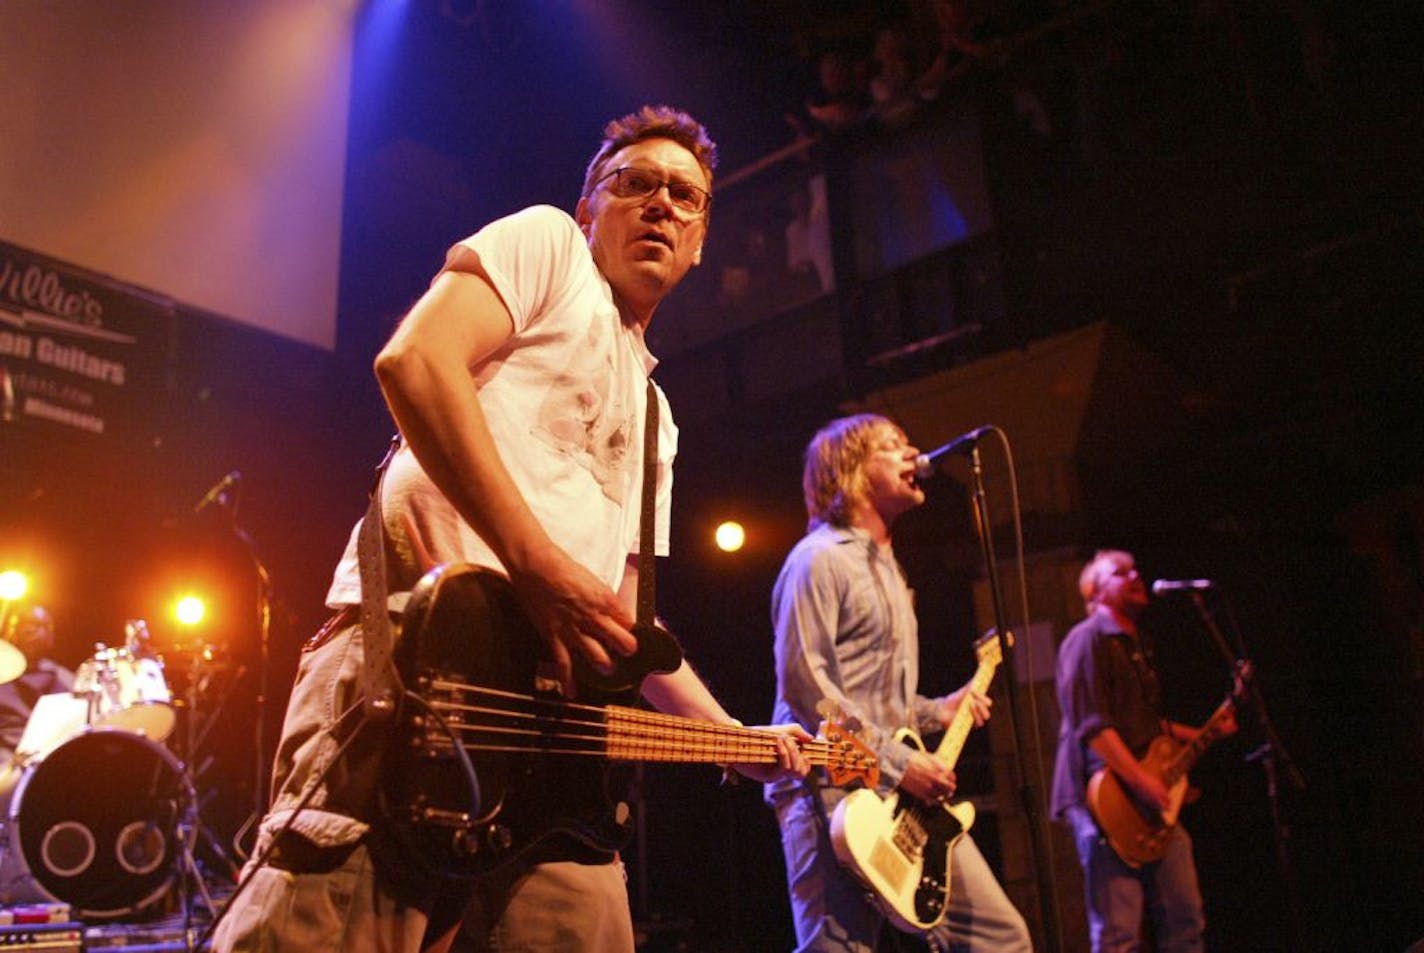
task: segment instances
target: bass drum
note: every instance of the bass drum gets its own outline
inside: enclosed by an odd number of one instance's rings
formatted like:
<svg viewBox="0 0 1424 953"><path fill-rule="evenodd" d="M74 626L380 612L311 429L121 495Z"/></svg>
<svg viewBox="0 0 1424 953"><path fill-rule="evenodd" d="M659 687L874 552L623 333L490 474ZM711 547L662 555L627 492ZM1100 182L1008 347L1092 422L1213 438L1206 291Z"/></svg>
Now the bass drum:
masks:
<svg viewBox="0 0 1424 953"><path fill-rule="evenodd" d="M0 797L8 797L5 832L0 857L0 904L60 902L69 904L75 917L112 918L139 912L161 900L174 883L180 846L176 832L185 801L182 770L169 752L143 737L122 730L98 729L77 734L37 762L8 771Z"/></svg>

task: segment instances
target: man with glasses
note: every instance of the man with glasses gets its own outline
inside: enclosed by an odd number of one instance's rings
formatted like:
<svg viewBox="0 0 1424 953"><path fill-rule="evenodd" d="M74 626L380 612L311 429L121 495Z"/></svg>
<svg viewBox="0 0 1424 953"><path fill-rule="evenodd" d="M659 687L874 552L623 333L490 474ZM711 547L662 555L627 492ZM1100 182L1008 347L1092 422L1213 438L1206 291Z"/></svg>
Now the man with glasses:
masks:
<svg viewBox="0 0 1424 953"><path fill-rule="evenodd" d="M534 206L492 223L450 249L443 268L375 360L376 375L403 439L386 472L382 495L391 592L407 592L432 564L469 563L506 574L549 662L538 678L572 696L576 656L603 674L637 646L633 635L647 394L658 400L655 551L666 553L676 429L662 392L647 383L655 362L643 334L660 302L702 258L716 149L695 119L666 107L646 107L607 125L604 142L590 163L573 217L549 206ZM613 844L552 835L536 850L456 888L415 881L383 861L383 823L372 805L380 767L380 731L361 737L319 788L311 810L292 809L334 756L333 720L354 694L361 668L357 534L354 530L326 600L338 613L305 648L277 755L273 807L264 821L256 857L293 816L270 865L259 868L214 937L216 950L410 951L447 948L456 938L463 949L633 951L634 942L624 876ZM660 711L722 724L735 723L684 661L673 673L647 676L640 693ZM777 764L738 768L757 779L808 770L797 743L806 733L789 726L776 734Z"/></svg>
<svg viewBox="0 0 1424 953"><path fill-rule="evenodd" d="M1102 549L1080 571L1079 588L1088 616L1069 631L1059 648L1056 679L1061 718L1051 798L1053 816L1070 827L1083 871L1091 948L1095 953L1138 949L1144 910L1150 916L1156 949L1176 953L1202 950L1205 921L1190 837L1182 826L1175 827L1160 860L1132 867L1120 859L1088 811L1087 788L1090 777L1106 765L1142 804L1167 809L1170 796L1161 779L1139 764L1154 739L1165 732L1181 743L1190 743L1199 730L1163 717L1159 681L1139 636L1138 620L1148 605L1148 591L1129 552ZM1236 731L1234 717L1225 730Z"/></svg>

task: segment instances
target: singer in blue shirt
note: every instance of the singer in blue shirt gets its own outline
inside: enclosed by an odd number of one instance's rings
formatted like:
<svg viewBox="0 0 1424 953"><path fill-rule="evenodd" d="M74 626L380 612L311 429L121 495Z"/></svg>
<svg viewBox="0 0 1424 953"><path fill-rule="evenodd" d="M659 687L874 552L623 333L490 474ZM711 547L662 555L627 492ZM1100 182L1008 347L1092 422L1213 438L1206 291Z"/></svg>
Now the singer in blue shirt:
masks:
<svg viewBox="0 0 1424 953"><path fill-rule="evenodd" d="M900 728L926 733L943 730L962 705L970 705L977 725L988 717L990 700L970 685L935 699L918 692L918 630L913 595L892 548L892 527L899 517L923 504L925 496L918 483L917 450L895 423L878 415L862 414L831 421L812 438L805 453L803 484L809 531L785 559L772 596L777 684L775 720L816 728L826 701L857 726L862 740L880 758L880 798L896 789L924 804L944 804L955 792L955 773L929 753L903 744L895 737ZM887 925L886 913L868 898L868 890L837 860L828 826L837 806L850 792L813 771L814 777L774 779L765 793L780 822L798 953L873 953ZM933 949L974 953L1030 953L1029 930L968 833L952 847L949 900L944 918L925 933Z"/></svg>

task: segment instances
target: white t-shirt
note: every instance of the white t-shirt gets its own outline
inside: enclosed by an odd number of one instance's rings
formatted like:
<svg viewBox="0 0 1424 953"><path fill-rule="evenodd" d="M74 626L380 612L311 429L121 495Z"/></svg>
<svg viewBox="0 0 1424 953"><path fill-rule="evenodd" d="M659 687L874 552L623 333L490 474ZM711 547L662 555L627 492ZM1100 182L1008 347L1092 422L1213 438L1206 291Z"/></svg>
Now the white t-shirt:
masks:
<svg viewBox="0 0 1424 953"><path fill-rule="evenodd" d="M638 551L647 379L657 361L647 349L640 326L624 326L606 280L595 266L584 236L570 216L550 206L535 206L496 221L451 248L445 270L469 270L475 254L513 317L514 334L499 351L471 369L473 396L479 400L502 459L519 491L554 542L615 590L623 578L627 556ZM435 487L409 449L403 445L393 458L382 488L385 530L399 559L390 568L391 591L408 590L420 576L403 517L408 513L425 548L437 563L464 562L504 570L496 556ZM655 552L668 554L673 461L679 435L660 387ZM326 603L333 607L361 602L356 547L359 520L335 573Z"/></svg>

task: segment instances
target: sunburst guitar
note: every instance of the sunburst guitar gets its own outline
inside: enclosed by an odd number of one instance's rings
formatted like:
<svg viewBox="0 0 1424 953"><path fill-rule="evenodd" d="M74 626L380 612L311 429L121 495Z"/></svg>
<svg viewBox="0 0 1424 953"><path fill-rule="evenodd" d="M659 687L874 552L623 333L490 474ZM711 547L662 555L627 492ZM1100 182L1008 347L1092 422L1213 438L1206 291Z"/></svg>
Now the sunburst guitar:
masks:
<svg viewBox="0 0 1424 953"><path fill-rule="evenodd" d="M882 799L871 787L851 791L836 807L831 818L831 841L839 861L869 887L878 905L896 927L905 932L920 932L938 925L946 915L950 893L951 852L955 843L970 829L976 815L973 805L967 801L951 804L927 803L897 788ZM950 770L956 766L974 719L968 705L960 705L932 756ZM996 632L980 638L975 646L978 664L970 685L979 692L986 692L1003 657ZM923 751L926 746L915 732L902 728L896 738Z"/></svg>
<svg viewBox="0 0 1424 953"><path fill-rule="evenodd" d="M1208 748L1227 733L1227 727L1251 677L1251 664L1244 661L1237 664L1233 691L1218 707L1190 743L1183 744L1164 734L1154 739L1140 763L1144 770L1159 778L1168 792L1170 801L1166 811L1142 803L1112 771L1105 767L1094 773L1087 786L1087 801L1090 812L1119 858L1133 869L1161 860L1165 853L1169 839L1177 825L1180 809L1187 795L1189 771Z"/></svg>

